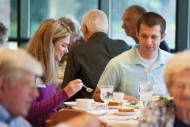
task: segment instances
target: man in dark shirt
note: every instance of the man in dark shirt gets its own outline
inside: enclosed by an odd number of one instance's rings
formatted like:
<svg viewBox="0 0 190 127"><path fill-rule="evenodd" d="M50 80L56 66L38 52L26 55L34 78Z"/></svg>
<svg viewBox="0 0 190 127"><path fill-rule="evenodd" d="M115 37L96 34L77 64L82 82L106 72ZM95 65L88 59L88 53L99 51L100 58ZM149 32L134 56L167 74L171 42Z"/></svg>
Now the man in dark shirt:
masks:
<svg viewBox="0 0 190 127"><path fill-rule="evenodd" d="M103 11L97 10L90 10L83 16L82 23L82 30L84 37L87 42L83 44L77 46L72 49L69 53L66 68L63 82L62 87L65 87L68 82L74 79L81 79L86 86L95 89L98 81L105 67L109 61L109 60L125 51L129 49L129 47L126 42L125 42L121 40L113 40L108 37L107 33L109 28L108 23L107 17ZM84 88L80 91L70 99L67 101L73 101L77 98L92 98L93 92L87 92L85 88Z"/></svg>
<svg viewBox="0 0 190 127"><path fill-rule="evenodd" d="M129 7L128 7L123 14L122 19L123 22L122 27L124 30L127 36L129 36L133 38L138 45L139 41L136 36L136 29L137 29L136 27L137 21L141 16L147 12L143 7L137 5L133 5ZM170 50L165 40L163 40L160 44L160 49L164 50L168 52L170 52Z"/></svg>

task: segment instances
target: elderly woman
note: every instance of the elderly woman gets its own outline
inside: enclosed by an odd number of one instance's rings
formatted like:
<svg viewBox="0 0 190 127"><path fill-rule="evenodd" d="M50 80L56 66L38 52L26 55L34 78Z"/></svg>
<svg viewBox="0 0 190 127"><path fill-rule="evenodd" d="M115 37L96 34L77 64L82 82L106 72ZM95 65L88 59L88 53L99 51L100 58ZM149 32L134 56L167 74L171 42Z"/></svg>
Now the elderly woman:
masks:
<svg viewBox="0 0 190 127"><path fill-rule="evenodd" d="M13 50L6 48L0 47L0 127L31 127L31 125L22 117L26 117L28 113L28 111L31 105L32 99L38 97L38 92L34 85L36 75L37 76L43 75L42 74L42 67L40 63L25 51L20 49L18 50Z"/></svg>
<svg viewBox="0 0 190 127"><path fill-rule="evenodd" d="M166 66L164 74L165 83L166 83L168 91L171 95L173 97L174 97L173 101L168 101L164 103L154 103L143 110L142 111L142 117L141 117L139 126L142 127L190 127L190 51L186 51L175 54L170 60L169 60Z"/></svg>

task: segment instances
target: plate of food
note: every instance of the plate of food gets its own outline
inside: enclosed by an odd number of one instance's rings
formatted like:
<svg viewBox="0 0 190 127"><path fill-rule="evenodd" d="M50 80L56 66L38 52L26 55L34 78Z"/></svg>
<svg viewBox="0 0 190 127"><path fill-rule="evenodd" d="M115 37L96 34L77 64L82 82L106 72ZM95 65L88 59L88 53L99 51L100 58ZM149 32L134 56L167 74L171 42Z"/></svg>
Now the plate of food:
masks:
<svg viewBox="0 0 190 127"><path fill-rule="evenodd" d="M123 101L109 101L108 103L108 107L112 109L116 109L122 106L123 105Z"/></svg>
<svg viewBox="0 0 190 127"><path fill-rule="evenodd" d="M172 98L174 97L163 96L155 95L157 96L153 96L152 99L153 102L164 102L170 100L174 99Z"/></svg>
<svg viewBox="0 0 190 127"><path fill-rule="evenodd" d="M129 116L132 115L136 115L137 114L134 107L122 107L118 108L118 109L115 113L115 115L120 115L124 116L125 115Z"/></svg>
<svg viewBox="0 0 190 127"><path fill-rule="evenodd" d="M141 103L138 101L134 101L130 102L126 105L129 107L140 108L141 107Z"/></svg>

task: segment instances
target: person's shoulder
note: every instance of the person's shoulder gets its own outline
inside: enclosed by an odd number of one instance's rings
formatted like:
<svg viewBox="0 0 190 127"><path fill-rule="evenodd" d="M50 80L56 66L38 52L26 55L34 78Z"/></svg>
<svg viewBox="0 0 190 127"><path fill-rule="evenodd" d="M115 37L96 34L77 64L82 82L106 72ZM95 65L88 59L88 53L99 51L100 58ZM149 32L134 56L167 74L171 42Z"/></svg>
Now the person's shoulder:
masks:
<svg viewBox="0 0 190 127"><path fill-rule="evenodd" d="M113 47L117 50L117 49L122 50L124 50L125 51L130 49L130 46L127 44L128 43L123 40L117 39L110 39L111 41L110 42Z"/></svg>
<svg viewBox="0 0 190 127"><path fill-rule="evenodd" d="M123 63L123 62L127 63L130 52L130 50L126 51L125 51L119 55L111 59L110 62L114 63L115 64Z"/></svg>
<svg viewBox="0 0 190 127"><path fill-rule="evenodd" d="M161 49L159 49L161 58L162 59L168 60L169 58L173 56L173 54Z"/></svg>
<svg viewBox="0 0 190 127"><path fill-rule="evenodd" d="M110 39L111 41L117 43L117 44L121 44L129 46L130 45L126 44L128 43L123 40L119 39Z"/></svg>

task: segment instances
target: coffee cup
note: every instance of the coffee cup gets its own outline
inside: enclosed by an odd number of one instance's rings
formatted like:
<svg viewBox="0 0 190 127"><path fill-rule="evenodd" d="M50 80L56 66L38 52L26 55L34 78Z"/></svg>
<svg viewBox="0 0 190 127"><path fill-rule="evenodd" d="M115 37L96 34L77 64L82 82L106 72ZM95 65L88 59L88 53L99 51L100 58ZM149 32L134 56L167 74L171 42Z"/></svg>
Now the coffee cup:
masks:
<svg viewBox="0 0 190 127"><path fill-rule="evenodd" d="M114 92L113 95L113 101L123 101L124 99L124 93L120 92Z"/></svg>
<svg viewBox="0 0 190 127"><path fill-rule="evenodd" d="M85 99L82 98L80 99L76 99L78 109L79 108L91 108L94 101L93 99L87 99L83 98Z"/></svg>

